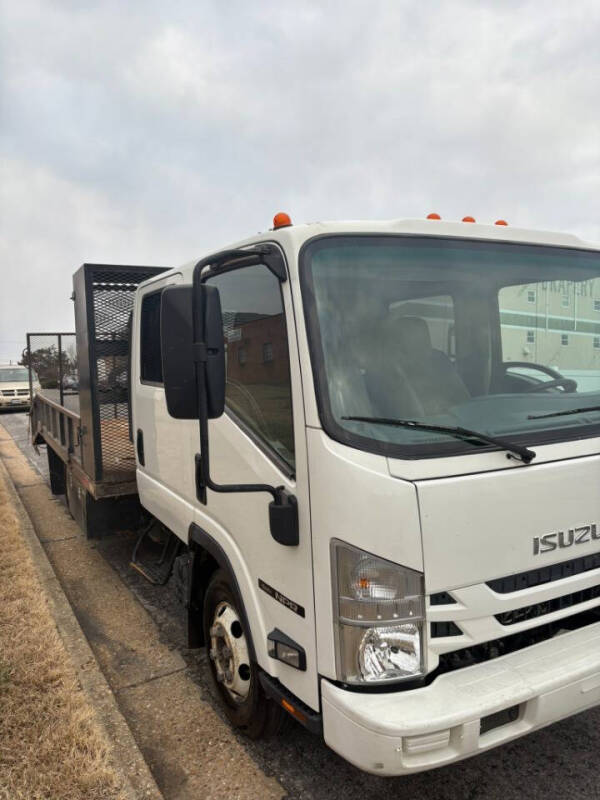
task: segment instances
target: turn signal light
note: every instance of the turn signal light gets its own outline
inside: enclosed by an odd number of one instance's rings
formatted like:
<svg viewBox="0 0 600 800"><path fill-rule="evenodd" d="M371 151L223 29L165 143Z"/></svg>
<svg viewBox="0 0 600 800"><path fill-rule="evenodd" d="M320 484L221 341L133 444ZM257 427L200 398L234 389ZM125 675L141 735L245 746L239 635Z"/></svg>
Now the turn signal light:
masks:
<svg viewBox="0 0 600 800"><path fill-rule="evenodd" d="M273 228L276 229L291 226L292 222L290 217L287 213L283 212L278 212L273 219Z"/></svg>
<svg viewBox="0 0 600 800"><path fill-rule="evenodd" d="M301 723L305 723L306 719L305 715L294 706L286 700L282 698L280 701L281 706L291 715L300 721Z"/></svg>
<svg viewBox="0 0 600 800"><path fill-rule="evenodd" d="M463 223L464 222L471 223L475 223L475 219L471 216L466 216L462 218Z"/></svg>
<svg viewBox="0 0 600 800"><path fill-rule="evenodd" d="M427 219L432 220L441 220L441 219L440 215L434 212L431 213L427 215Z"/></svg>
<svg viewBox="0 0 600 800"><path fill-rule="evenodd" d="M508 224L505 220L499 219L493 224L503 226L507 226Z"/></svg>

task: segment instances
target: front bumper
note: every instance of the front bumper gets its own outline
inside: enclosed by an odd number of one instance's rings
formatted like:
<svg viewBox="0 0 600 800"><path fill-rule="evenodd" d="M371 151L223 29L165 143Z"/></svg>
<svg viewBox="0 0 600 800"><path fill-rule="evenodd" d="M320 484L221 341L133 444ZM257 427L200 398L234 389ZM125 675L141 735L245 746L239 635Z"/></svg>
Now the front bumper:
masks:
<svg viewBox="0 0 600 800"><path fill-rule="evenodd" d="M29 396L15 397L0 397L0 408L16 408L29 407L31 402Z"/></svg>
<svg viewBox="0 0 600 800"><path fill-rule="evenodd" d="M323 730L326 743L343 757L365 771L381 775L401 775L438 767L479 753L600 703L600 622L493 660L441 675L428 686L412 690L380 694L346 691L323 679L321 683ZM517 719L482 733L480 719L518 705Z"/></svg>

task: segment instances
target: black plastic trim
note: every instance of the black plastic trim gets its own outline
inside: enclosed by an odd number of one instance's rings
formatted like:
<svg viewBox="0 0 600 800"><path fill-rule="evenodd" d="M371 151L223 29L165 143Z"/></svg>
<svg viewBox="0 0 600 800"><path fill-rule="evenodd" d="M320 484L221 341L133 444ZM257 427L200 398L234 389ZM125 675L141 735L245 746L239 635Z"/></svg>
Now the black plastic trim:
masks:
<svg viewBox="0 0 600 800"><path fill-rule="evenodd" d="M145 466L145 461L144 442L143 433L142 429L138 429L136 437L136 446L138 461L141 466Z"/></svg>
<svg viewBox="0 0 600 800"><path fill-rule="evenodd" d="M515 722L518 718L520 711L520 705L517 704L488 715L480 719L480 736L499 727Z"/></svg>
<svg viewBox="0 0 600 800"><path fill-rule="evenodd" d="M392 694L398 692L408 691L429 685L437 675L436 671L420 677L407 679L398 681L392 681L374 684L363 683L359 684L351 684L324 676L319 676L324 680L339 688L349 692L361 694Z"/></svg>
<svg viewBox="0 0 600 800"><path fill-rule="evenodd" d="M581 604L600 598L600 584L568 594L553 598L547 601L531 604L520 608L494 615L496 620L503 626L509 626L533 619L538 619L543 623L545 616L554 612L568 608L575 608Z"/></svg>
<svg viewBox="0 0 600 800"><path fill-rule="evenodd" d="M306 653L303 647L296 642L279 629L275 628L267 635L267 643L269 656L274 659L278 660L294 669L302 671L306 671ZM275 646L271 648L270 643L274 645L280 643L289 647L296 651L299 657L299 666L297 667L289 663L278 658Z"/></svg>
<svg viewBox="0 0 600 800"><path fill-rule="evenodd" d="M252 246L248 249L244 248L229 249L220 251L205 257L195 265L202 268L209 266L209 270L201 276L203 282L216 275L237 269L262 263L271 271L280 282L285 282L288 278L288 273L285 255L280 245L274 242L265 241Z"/></svg>
<svg viewBox="0 0 600 800"><path fill-rule="evenodd" d="M451 621L439 621L430 623L430 630L431 638L439 638L457 636L463 635L463 631L459 628L455 622Z"/></svg>
<svg viewBox="0 0 600 800"><path fill-rule="evenodd" d="M495 592L502 594L507 594L564 579L568 577L586 572L600 567L600 551L589 555L583 556L555 564L542 566L531 570L487 581L486 585Z"/></svg>
<svg viewBox="0 0 600 800"><path fill-rule="evenodd" d="M257 663L251 628L249 623L240 588L233 568L227 555L219 543L209 534L194 523L191 523L189 530L189 541L198 545L205 550L228 575L239 606L238 610L243 620L245 628L248 632L250 654L253 661Z"/></svg>
<svg viewBox="0 0 600 800"><path fill-rule="evenodd" d="M456 600L446 591L442 591L431 594L429 600L431 606L447 605L452 604L456 604Z"/></svg>
<svg viewBox="0 0 600 800"><path fill-rule="evenodd" d="M312 709L281 684L279 680L270 676L265 672L261 670L259 673L259 678L265 694L279 705L284 700L299 710L302 714L304 719L294 716L292 717L295 719L312 733L321 736L323 732L322 721L322 715Z"/></svg>

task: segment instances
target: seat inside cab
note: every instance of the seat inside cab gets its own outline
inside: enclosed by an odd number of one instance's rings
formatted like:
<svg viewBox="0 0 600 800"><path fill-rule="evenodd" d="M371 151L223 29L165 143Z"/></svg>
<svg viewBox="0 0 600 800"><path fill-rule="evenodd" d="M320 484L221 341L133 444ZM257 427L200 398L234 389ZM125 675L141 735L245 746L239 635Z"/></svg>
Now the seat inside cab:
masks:
<svg viewBox="0 0 600 800"><path fill-rule="evenodd" d="M420 317L403 315L393 310L383 321L380 328L381 353L385 353L385 363L381 363L381 359L375 359L374 368L367 371L367 383L372 402L377 406L380 414L387 417L422 417L442 413L448 408L468 400L471 395L465 383L447 354L432 346L432 339L427 321Z"/></svg>

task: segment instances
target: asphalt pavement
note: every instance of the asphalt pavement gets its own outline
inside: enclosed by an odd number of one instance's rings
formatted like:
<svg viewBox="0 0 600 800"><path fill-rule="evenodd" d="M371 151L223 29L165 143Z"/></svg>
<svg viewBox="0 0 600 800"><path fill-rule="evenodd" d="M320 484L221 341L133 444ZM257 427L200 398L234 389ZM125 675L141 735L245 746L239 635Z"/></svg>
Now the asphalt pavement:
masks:
<svg viewBox="0 0 600 800"><path fill-rule="evenodd" d="M531 734L514 742L452 766L403 778L381 778L362 773L327 748L323 741L294 723L278 738L261 742L250 742L240 737L248 753L266 774L276 777L285 789L290 800L352 800L406 798L418 800L511 800L518 798L553 800L600 800L600 708L596 708ZM163 587L152 586L129 567L133 535L115 535L94 544L147 610L160 630L161 639L183 657L204 692L210 694L204 651L189 651L185 646L184 617L169 583ZM27 414L11 412L1 414L0 420L33 465L49 480L44 447L37 455L29 443ZM213 697L215 709L220 712Z"/></svg>

